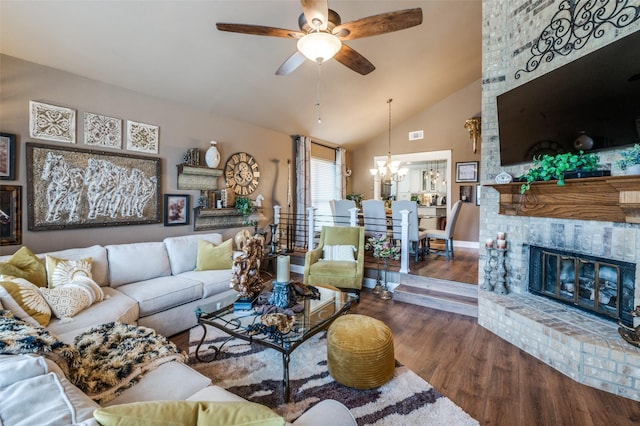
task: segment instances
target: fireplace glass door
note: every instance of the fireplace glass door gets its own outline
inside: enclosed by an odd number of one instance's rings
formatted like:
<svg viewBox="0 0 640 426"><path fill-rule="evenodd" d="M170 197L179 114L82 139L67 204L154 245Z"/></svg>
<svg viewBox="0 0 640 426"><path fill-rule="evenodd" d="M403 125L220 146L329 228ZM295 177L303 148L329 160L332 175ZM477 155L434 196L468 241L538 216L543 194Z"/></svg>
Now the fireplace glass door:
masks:
<svg viewBox="0 0 640 426"><path fill-rule="evenodd" d="M635 276L636 264L610 259L591 256L551 248L547 248L531 245L530 249L529 280L528 287L530 292L550 298L594 313L614 321L621 321L624 325L632 326L633 322L632 312L635 306Z"/></svg>

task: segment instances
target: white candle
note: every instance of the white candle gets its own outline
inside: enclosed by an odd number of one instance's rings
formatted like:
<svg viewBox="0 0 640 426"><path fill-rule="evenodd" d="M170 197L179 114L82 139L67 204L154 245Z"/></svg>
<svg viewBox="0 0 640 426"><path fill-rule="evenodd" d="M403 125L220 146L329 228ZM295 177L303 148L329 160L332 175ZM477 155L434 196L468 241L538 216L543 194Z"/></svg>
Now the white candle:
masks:
<svg viewBox="0 0 640 426"><path fill-rule="evenodd" d="M498 232L497 235L497 239L500 240L505 240L505 232Z"/></svg>
<svg viewBox="0 0 640 426"><path fill-rule="evenodd" d="M277 258L277 282L290 282L290 256L279 255Z"/></svg>
<svg viewBox="0 0 640 426"><path fill-rule="evenodd" d="M506 247L506 240L502 239L499 239L497 242L497 248L500 249L505 249Z"/></svg>
<svg viewBox="0 0 640 426"><path fill-rule="evenodd" d="M492 248L493 246L493 239L489 238L485 240L485 246L488 248Z"/></svg>

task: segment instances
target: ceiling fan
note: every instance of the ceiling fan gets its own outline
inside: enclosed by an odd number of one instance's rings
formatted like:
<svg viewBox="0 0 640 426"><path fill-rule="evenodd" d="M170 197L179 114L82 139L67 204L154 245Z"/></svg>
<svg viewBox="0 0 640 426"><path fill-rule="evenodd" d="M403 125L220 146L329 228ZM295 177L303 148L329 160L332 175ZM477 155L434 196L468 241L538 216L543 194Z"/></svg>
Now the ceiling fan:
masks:
<svg viewBox="0 0 640 426"><path fill-rule="evenodd" d="M276 75L287 75L294 71L307 59L320 63L335 57L338 62L363 75L369 74L375 69L374 65L363 56L344 43L345 41L388 33L420 25L423 18L421 8L408 9L384 13L360 19L343 24L338 13L328 8L327 0L301 0L303 12L298 19L300 31L248 24L216 23L217 30L256 35L298 39L297 51L288 58L276 71Z"/></svg>

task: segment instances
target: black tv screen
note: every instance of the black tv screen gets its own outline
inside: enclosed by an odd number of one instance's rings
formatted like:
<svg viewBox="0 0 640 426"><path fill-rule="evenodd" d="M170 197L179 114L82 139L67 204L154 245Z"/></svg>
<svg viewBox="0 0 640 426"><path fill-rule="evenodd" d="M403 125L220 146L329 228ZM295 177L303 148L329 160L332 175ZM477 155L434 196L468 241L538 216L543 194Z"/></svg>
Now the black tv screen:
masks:
<svg viewBox="0 0 640 426"><path fill-rule="evenodd" d="M578 59L502 94L497 97L501 164L505 166L532 161L534 156L579 151L596 151L621 147L640 142L640 30Z"/></svg>

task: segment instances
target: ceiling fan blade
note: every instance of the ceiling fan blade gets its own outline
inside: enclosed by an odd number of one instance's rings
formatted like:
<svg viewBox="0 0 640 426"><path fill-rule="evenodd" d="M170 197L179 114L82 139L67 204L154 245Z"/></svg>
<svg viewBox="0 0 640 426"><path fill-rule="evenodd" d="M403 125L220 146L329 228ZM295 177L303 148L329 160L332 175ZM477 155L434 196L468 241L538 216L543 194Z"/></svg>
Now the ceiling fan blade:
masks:
<svg viewBox="0 0 640 426"><path fill-rule="evenodd" d="M337 61L362 75L366 75L375 70L375 66L370 62L363 56L345 44L343 44L341 49L334 57Z"/></svg>
<svg viewBox="0 0 640 426"><path fill-rule="evenodd" d="M305 17L307 22L312 28L316 28L322 30L326 30L328 22L328 4L327 0L301 0L301 3ZM315 23L319 21L319 25Z"/></svg>
<svg viewBox="0 0 640 426"><path fill-rule="evenodd" d="M334 28L333 34L339 37L343 41L372 36L396 31L416 26L421 24L423 20L422 8L413 8L380 14L345 23Z"/></svg>
<svg viewBox="0 0 640 426"><path fill-rule="evenodd" d="M223 31L247 34L265 36L289 38L301 38L304 34L297 31L272 27L256 25L246 24L222 23L216 23L217 30Z"/></svg>
<svg viewBox="0 0 640 426"><path fill-rule="evenodd" d="M287 75L296 70L301 64L305 62L306 58L303 54L298 51L296 51L280 66L276 72L276 75Z"/></svg>

